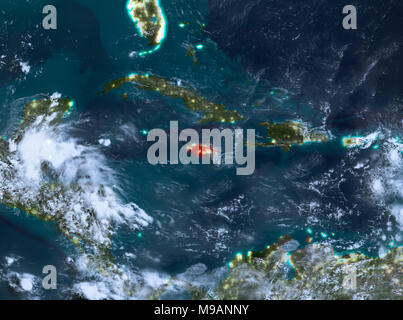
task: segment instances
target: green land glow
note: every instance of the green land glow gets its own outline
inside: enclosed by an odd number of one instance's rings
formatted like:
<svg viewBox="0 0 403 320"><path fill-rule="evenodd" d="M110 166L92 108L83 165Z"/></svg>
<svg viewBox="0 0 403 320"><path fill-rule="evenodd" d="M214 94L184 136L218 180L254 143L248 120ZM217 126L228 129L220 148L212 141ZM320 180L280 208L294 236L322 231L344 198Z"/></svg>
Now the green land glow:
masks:
<svg viewBox="0 0 403 320"><path fill-rule="evenodd" d="M162 77L146 74L141 75L139 74L133 73L128 76L116 79L109 82L104 86L103 94L119 88L125 84L132 84L139 89L149 91L155 92L167 97L180 99L184 101L184 105L190 110L199 112L204 115L199 122L204 123L210 122L233 123L244 118L237 111L233 110L227 109L225 105L213 102L200 95L193 89L172 82Z"/></svg>
<svg viewBox="0 0 403 320"><path fill-rule="evenodd" d="M150 54L158 50L166 37L167 29L167 20L161 7L158 0L129 0L126 7L129 15L136 26L140 34L148 40L150 46L154 46L154 48L140 52L139 56Z"/></svg>

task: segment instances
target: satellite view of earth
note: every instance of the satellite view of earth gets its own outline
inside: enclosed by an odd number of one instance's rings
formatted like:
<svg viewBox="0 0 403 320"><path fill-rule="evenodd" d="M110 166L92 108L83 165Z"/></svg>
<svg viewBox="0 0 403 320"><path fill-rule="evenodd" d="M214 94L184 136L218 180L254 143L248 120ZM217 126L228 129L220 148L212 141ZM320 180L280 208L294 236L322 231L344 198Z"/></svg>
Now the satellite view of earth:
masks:
<svg viewBox="0 0 403 320"><path fill-rule="evenodd" d="M145 299L149 300L328 299L403 299L403 2L399 0L358 0L352 1L330 0L104 0L1 0L0 17L0 299ZM172 139L171 123L176 121L182 129L255 130L254 172L246 175L237 174L238 165L225 162L200 165L171 161L156 164L149 161L150 131L160 128ZM357 12L356 28L343 28L344 6L353 5ZM187 150L198 158L217 153L210 145L193 144ZM49 269L55 271L58 277L46 280Z"/></svg>

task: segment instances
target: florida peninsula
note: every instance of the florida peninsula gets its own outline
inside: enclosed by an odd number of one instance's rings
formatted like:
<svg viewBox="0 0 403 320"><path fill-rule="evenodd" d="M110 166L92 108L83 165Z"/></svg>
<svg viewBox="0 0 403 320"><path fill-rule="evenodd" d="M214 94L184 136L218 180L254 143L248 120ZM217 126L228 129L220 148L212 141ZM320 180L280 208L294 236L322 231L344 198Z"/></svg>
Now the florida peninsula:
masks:
<svg viewBox="0 0 403 320"><path fill-rule="evenodd" d="M162 10L157 0L130 0L127 5L128 12L137 26L139 30L140 34L148 39L149 45L154 46L161 44L162 41L165 36L166 28L166 21L163 15Z"/></svg>

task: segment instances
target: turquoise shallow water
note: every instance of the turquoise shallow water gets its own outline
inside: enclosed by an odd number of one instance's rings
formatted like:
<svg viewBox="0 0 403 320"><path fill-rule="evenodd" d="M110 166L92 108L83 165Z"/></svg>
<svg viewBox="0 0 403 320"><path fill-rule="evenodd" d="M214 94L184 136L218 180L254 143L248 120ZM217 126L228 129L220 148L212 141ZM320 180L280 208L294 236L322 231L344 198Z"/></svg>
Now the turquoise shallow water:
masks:
<svg viewBox="0 0 403 320"><path fill-rule="evenodd" d="M123 201L137 203L155 222L142 230L133 231L126 226L119 226L113 241L113 253L118 263L132 270L154 269L169 274L176 274L197 263L203 263L210 269L224 266L237 252L263 248L284 233L291 233L302 245L312 228L314 240L330 242L338 252L359 251L376 256L381 248L387 250L400 244L397 235L401 234L398 223L389 210L403 201L397 193L376 196L369 192L373 175L385 175L384 179L401 179L398 173L384 173L382 154L391 151L387 148L377 151L370 149L353 153L341 146L340 139L344 134L367 134L379 129L373 124L350 132L342 129L331 131L332 139L324 145L315 144L292 148L287 154L278 148L256 150L256 173L249 177L235 176L235 167L193 166L151 166L146 162L147 142L141 131L156 128L169 128L169 120L178 120L181 128L202 128L197 122L200 116L187 110L181 101L162 97L157 94L139 91L126 84L122 90L101 97L102 88L108 81L132 73L151 73L188 84L209 99L224 104L246 115L247 119L235 125L244 128L257 128L260 135L265 132L257 127L259 121L297 119L318 127L323 126L325 115L318 107L282 88L283 94L269 94L275 85L246 71L240 60L229 56L211 39L210 32L200 32L200 24L209 25L209 1L159 0L168 23L167 33L159 51L139 57L135 54L147 49L147 41L139 35L125 9L126 1L114 1L113 5L105 1L85 0L81 1L49 1L58 7L60 28L48 34L34 27L41 18L40 12L27 15L27 7L8 1L4 6L7 17L15 14L15 24L9 26L8 34L28 36L32 47L27 48L11 41L2 33L1 42L7 44L7 57L15 54L32 67L26 76L12 69L0 73L0 93L1 105L0 134L8 136L19 121L24 104L38 94L58 92L75 100L75 105L63 131L84 145L97 147L107 160L107 165L114 170ZM0 206L0 255L21 257L17 264L18 270L42 277L41 268L46 264L53 264L60 270L62 291L40 293L43 297L60 298L73 296L70 290L72 283L88 279L69 265L67 257L78 254L53 224L42 222ZM197 53L199 66L195 66L185 52L190 44L204 46ZM3 283L0 287L0 298L23 298ZM369 160L368 173L353 171L358 162ZM107 148L99 147L99 138L109 138L113 144ZM131 98L124 102L119 94L125 91ZM252 107L255 101L263 101L263 107ZM40 7L40 1L32 1L31 8ZM191 22L182 28L178 25L182 22ZM347 116L339 121L350 122Z"/></svg>

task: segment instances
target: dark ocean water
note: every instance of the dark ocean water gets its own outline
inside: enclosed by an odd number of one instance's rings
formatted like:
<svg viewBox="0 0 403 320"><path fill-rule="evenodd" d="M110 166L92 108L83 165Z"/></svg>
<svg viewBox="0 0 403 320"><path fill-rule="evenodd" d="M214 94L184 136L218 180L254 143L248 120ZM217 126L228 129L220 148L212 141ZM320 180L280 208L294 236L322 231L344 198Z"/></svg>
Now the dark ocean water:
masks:
<svg viewBox="0 0 403 320"><path fill-rule="evenodd" d="M147 48L147 41L140 37L125 9L126 1L47 1L58 8L59 29L55 31L42 31L42 1L32 0L29 4L3 0L0 18L7 23L0 30L0 56L5 55L0 66L0 134L7 135L16 127L24 104L37 94L59 92L74 99L75 107L65 130L82 144L97 147L114 170L125 202L134 202L155 220L151 225L137 233L124 226L117 228L113 251L118 263L132 270L153 269L170 275L182 272L196 263L203 263L210 269L224 266L237 252L263 248L285 233L290 233L303 245L308 228L312 229L314 240L330 242L338 252L359 251L376 256L383 250L400 244L401 226L392 211L403 203L398 190L402 180L401 162L390 164L386 155L395 148L386 142L391 137L400 137L402 132L403 96L403 5L398 1L356 1L360 14L358 31L345 32L341 27L342 1L272 1L159 0L168 22L167 36L160 49L152 54L139 57L135 54ZM329 132L331 138L328 143L293 147L288 154L278 148L256 150L256 174L246 177L236 176L234 166L150 166L145 158L149 144L141 131L156 128L169 128L169 120L178 120L181 128L202 128L197 122L200 116L187 110L181 102L124 86L130 100L120 99L121 90L103 97L99 94L107 81L133 73L151 73L187 83L211 100L225 104L246 115L247 119L235 126L257 129L258 134L265 134L256 124L264 120L299 120ZM43 265L54 264L61 272L61 290L55 293L41 291L40 296L54 298L71 297L71 285L86 278L72 267L67 258L77 254L55 226L0 206L0 258L8 256L21 257L17 264L18 270L40 276ZM378 130L385 133L378 143L386 143L380 149L348 150L341 146L341 137L347 135L367 135ZM204 49L197 52L199 66L195 67L185 51L188 44L204 44ZM372 191L374 176L391 184L389 191L378 195ZM0 298L23 298L3 281L0 287ZM28 74L21 73L20 62L26 62L32 67ZM109 138L111 147L99 147L99 138ZM367 162L365 169L353 169L359 162ZM269 95L273 87L284 94ZM179 27L179 22L192 22L184 28ZM201 32L200 23L206 24L206 32ZM253 107L253 102L260 102L262 107Z"/></svg>

